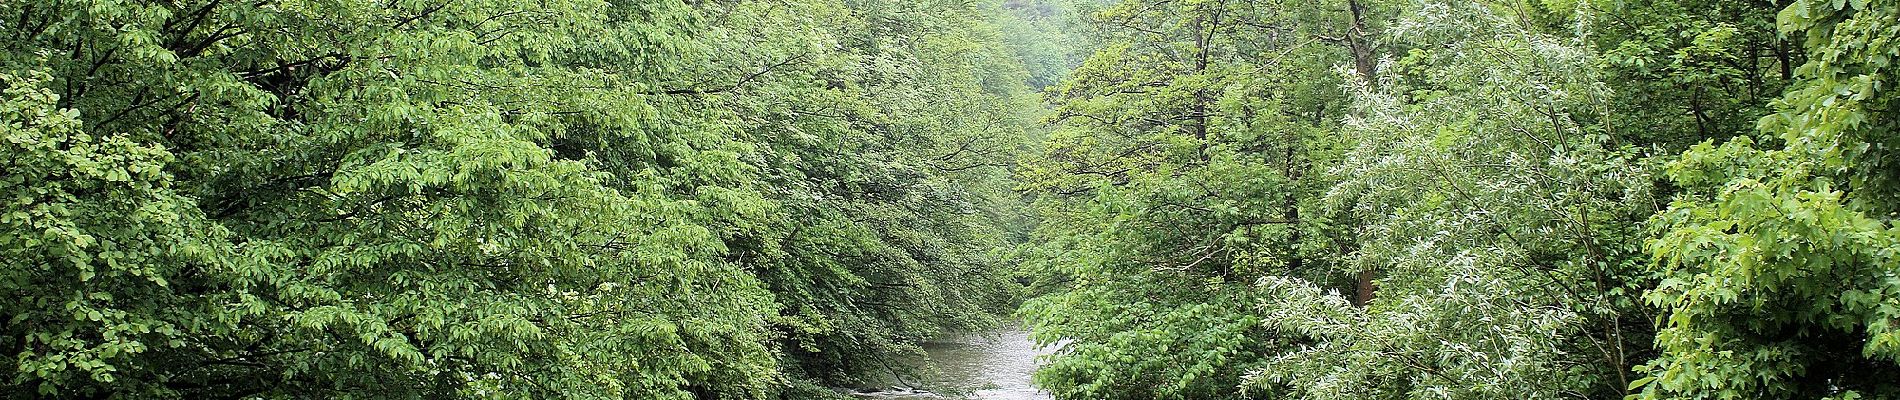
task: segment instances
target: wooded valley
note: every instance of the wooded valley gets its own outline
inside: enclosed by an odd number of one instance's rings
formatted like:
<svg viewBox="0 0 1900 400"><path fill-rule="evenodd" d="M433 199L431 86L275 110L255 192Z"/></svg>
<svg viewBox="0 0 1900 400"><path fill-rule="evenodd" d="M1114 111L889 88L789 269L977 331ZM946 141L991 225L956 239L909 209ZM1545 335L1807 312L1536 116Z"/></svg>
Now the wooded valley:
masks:
<svg viewBox="0 0 1900 400"><path fill-rule="evenodd" d="M1873 0L0 0L0 373L0 399L314 398L841 399L931 374L922 345L946 336L1019 325L1049 350L1033 382L1054 399L1900 399L1900 52L1900 1Z"/></svg>

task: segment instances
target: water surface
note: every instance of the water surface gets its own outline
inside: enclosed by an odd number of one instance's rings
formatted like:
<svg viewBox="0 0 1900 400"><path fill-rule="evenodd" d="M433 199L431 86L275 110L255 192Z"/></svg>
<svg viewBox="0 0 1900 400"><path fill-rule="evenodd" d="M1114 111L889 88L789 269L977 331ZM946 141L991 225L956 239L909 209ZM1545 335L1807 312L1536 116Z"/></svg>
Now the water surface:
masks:
<svg viewBox="0 0 1900 400"><path fill-rule="evenodd" d="M961 399L984 400L1047 400L1053 398L1031 386L1031 376L1038 366L1037 356L1047 354L1049 349L1038 348L1028 336L1028 331L1015 327L1006 327L993 331L949 336L923 345L930 358L927 362L938 372L920 391L895 390L878 393L863 394L859 397L886 399Z"/></svg>

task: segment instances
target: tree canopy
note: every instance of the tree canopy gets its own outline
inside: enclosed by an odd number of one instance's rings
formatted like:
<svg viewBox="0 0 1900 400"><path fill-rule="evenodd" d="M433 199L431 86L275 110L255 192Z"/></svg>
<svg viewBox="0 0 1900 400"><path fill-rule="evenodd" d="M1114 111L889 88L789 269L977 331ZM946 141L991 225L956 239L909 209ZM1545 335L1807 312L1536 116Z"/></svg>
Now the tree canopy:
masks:
<svg viewBox="0 0 1900 400"><path fill-rule="evenodd" d="M468 398L825 399L929 375L922 343L1019 323L1050 351L1034 381L1054 399L1900 399L1900 101L1900 2L1865 0L1322 0L539 0L48 0L0 2L0 323L0 398Z"/></svg>
<svg viewBox="0 0 1900 400"><path fill-rule="evenodd" d="M1024 254L1040 282L1022 312L1041 341L1061 347L1036 381L1061 399L1438 398L1887 398L1898 396L1894 333L1899 328L1893 175L1892 64L1900 34L1892 2L1579 1L1489 2L1343 0L1326 2L1110 1L1085 22L1102 32L1097 49L1049 98L1058 111L1053 131L1023 169L1044 220Z"/></svg>
<svg viewBox="0 0 1900 400"><path fill-rule="evenodd" d="M1036 104L1024 64L1004 46L995 4L985 2L815 1L263 1L203 1L8 2L0 5L0 71L4 153L0 242L7 361L0 378L11 396L157 398L255 397L690 398L803 397L868 379L939 332L992 326L1018 292L1002 259L1022 221L1009 185L1009 162L1032 128Z"/></svg>

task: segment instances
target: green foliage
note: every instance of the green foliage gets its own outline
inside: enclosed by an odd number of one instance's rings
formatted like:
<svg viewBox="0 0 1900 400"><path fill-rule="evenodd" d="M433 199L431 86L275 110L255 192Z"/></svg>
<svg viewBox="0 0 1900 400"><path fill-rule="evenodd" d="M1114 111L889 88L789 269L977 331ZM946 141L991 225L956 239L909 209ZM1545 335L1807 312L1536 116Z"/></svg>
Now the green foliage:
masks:
<svg viewBox="0 0 1900 400"><path fill-rule="evenodd" d="M1060 398L1754 398L1883 398L1896 396L1895 315L1895 170L1886 152L1897 144L1890 118L1895 7L1874 2L1795 2L1789 6L1733 1L1356 2L1325 4L1124 1L1091 15L1106 40L1057 92L1062 120L1023 172L1040 195L1045 220L1028 255L1050 293L1023 308L1041 340L1062 348L1037 379Z"/></svg>
<svg viewBox="0 0 1900 400"><path fill-rule="evenodd" d="M1355 147L1336 159L1330 171L1339 180L1326 192L1326 213L1357 224L1349 264L1376 274L1376 297L1361 308L1323 292L1323 286L1296 278L1269 277L1262 313L1278 335L1312 343L1282 354L1256 372L1250 384L1263 391L1283 391L1305 398L1508 398L1615 397L1626 386L1627 354L1646 343L1634 297L1640 290L1638 233L1625 224L1654 212L1650 178L1639 157L1605 126L1589 124L1601 118L1607 91L1587 47L1560 36L1531 33L1522 21L1486 8L1453 2L1433 2L1399 12L1387 40L1409 51L1386 69L1382 87L1358 86L1357 109L1341 132Z"/></svg>
<svg viewBox="0 0 1900 400"><path fill-rule="evenodd" d="M1007 312L1019 289L998 249L1011 247L1013 224L1021 224L1007 169L1039 109L1028 93L1021 63L1001 49L998 30L983 20L997 12L984 3L940 4L888 1L856 2L813 1L802 4L740 3L708 11L728 18L707 35L717 38L714 53L744 61L708 60L710 65L736 71L730 80L749 80L748 85L695 100L698 109L722 110L713 124L758 147L748 157L772 209L760 214L732 214L725 235L733 259L756 267L753 272L775 295L782 308L773 320L790 379L846 386L872 386L881 374L913 375L900 363L921 351L916 344L941 332L983 329L1000 323L996 315Z"/></svg>
<svg viewBox="0 0 1900 400"><path fill-rule="evenodd" d="M1670 177L1689 191L1655 219L1659 235L1650 245L1665 280L1645 298L1665 311L1656 340L1662 354L1643 368L1651 375L1642 386L1644 397L1743 398L1785 397L1832 398L1889 398L1900 394L1893 377L1900 375L1900 271L1894 258L1900 248L1900 228L1894 227L1894 168L1887 159L1900 135L1900 124L1886 111L1900 103L1889 83L1900 74L1890 61L1899 55L1900 7L1890 3L1800 1L1780 12L1782 31L1805 38L1808 62L1796 71L1800 80L1776 105L1778 112L1762 119L1762 130L1780 140L1762 143L1743 138L1716 145L1704 142L1669 167Z"/></svg>
<svg viewBox="0 0 1900 400"><path fill-rule="evenodd" d="M1062 0L1007 0L1001 5L1006 10L995 19L1003 41L1022 63L1029 74L1028 83L1034 89L1041 90L1057 84L1088 56L1092 38L1083 31L1086 26L1078 5Z"/></svg>
<svg viewBox="0 0 1900 400"><path fill-rule="evenodd" d="M1863 0L1550 0L1529 2L1104 0L770 0L131 1L0 1L0 296L0 391L6 398L838 398L836 390L920 377L919 344L943 333L994 328L1015 304L1036 339L1057 349L1034 380L1061 399L1420 398L1898 398L1900 387L1900 164L1896 166L1900 3Z"/></svg>
<svg viewBox="0 0 1900 400"><path fill-rule="evenodd" d="M203 298L175 293L174 288L194 282L176 281L189 269L205 269L215 258L223 232L207 222L190 201L173 189L173 177L164 168L175 156L161 147L138 143L122 134L90 135L82 129L79 113L55 108L59 96L44 85L51 79L45 72L0 73L0 144L8 155L3 183L8 212L0 215L0 256L9 262L2 279L12 297L0 311L9 316L10 354L18 358L18 367L0 374L14 382L38 382L18 390L52 394L61 388L119 381L128 370L123 361L184 346L192 328L231 330L230 324L221 321L235 316ZM215 280L230 279L224 273L205 271Z"/></svg>
<svg viewBox="0 0 1900 400"><path fill-rule="evenodd" d="M1005 165L1034 117L1021 63L1000 48L991 4L830 1L689 3L677 1L297 1L239 4L210 0L181 2L90 2L84 5L0 3L5 166L0 253L6 257L4 315L5 391L49 397L196 398L200 397L759 398L846 384L939 332L992 326L1016 294L1001 255L1016 215Z"/></svg>
<svg viewBox="0 0 1900 400"><path fill-rule="evenodd" d="M1570 18L1601 51L1598 62L1605 70L1604 80L1618 86L1611 103L1614 123L1624 127L1625 135L1640 144L1656 144L1676 153L1701 140L1752 134L1754 119L1770 111L1768 105L1792 80L1792 69L1801 62L1800 44L1777 36L1773 13L1779 8L1776 2L1696 1L1659 1L1597 1L1579 5L1579 10Z"/></svg>
<svg viewBox="0 0 1900 400"><path fill-rule="evenodd" d="M94 115L43 133L84 144L87 136L111 137L99 149L128 151L121 172L102 177L146 192L104 191L69 200L119 204L122 221L35 222L72 226L74 238L141 237L90 249L78 238L63 250L28 241L17 247L41 254L97 254L11 281L13 289L75 294L72 301L37 300L13 315L28 317L47 307L76 307L98 327L69 331L47 317L16 321L8 327L12 337L45 337L13 349L22 363L10 383L50 395L215 396L335 394L616 397L761 396L770 389L773 368L760 315L771 308L770 296L735 265L718 260L723 247L708 228L691 220L703 206L670 192L660 174L613 176L596 171L588 159L550 150L561 137L633 133L650 104L607 100L639 95L638 85L599 85L659 71L602 71L585 65L664 57L690 9L659 4L619 15L602 3L564 2L527 7L505 3L295 3L250 7L198 1L193 4L99 4L89 8L10 7L8 14L31 24L14 26L11 67L46 69L65 90L58 105ZM717 171L734 162L712 140L705 149L674 146L673 163ZM590 54L574 32L626 32L625 54ZM97 163L71 162L68 170L46 169L45 176L85 176ZM127 268L94 285L92 263ZM22 190L43 191L64 181L22 185ZM186 247L155 246L173 236ZM28 152L28 160L56 155Z"/></svg>
<svg viewBox="0 0 1900 400"><path fill-rule="evenodd" d="M1322 61L1341 49L1263 31L1255 26L1286 23L1317 31L1324 28L1282 13L1292 5L1165 1L1159 8L1124 1L1090 17L1108 34L1105 46L1081 65L1069 80L1051 90L1058 103L1058 125L1046 136L1041 154L1023 167L1026 183L1039 190L1039 208L1044 219L1024 257L1051 294L1026 304L1022 312L1039 340L1062 348L1035 380L1059 398L1120 399L1182 399L1237 398L1241 376L1286 342L1268 336L1259 318L1243 311L1259 300L1251 281L1265 273L1328 277L1326 222L1302 217L1323 191L1313 158L1331 151L1329 111L1341 109L1337 76Z"/></svg>

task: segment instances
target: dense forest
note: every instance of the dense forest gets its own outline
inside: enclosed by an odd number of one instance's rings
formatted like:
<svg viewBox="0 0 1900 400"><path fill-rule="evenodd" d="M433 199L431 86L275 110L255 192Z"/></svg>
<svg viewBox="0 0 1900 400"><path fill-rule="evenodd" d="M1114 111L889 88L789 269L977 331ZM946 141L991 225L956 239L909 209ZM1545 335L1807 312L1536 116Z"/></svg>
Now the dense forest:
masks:
<svg viewBox="0 0 1900 400"><path fill-rule="evenodd" d="M1900 1L1854 0L0 0L0 398L438 398L829 399L931 373L921 345L944 336L1019 324L1050 351L1033 382L1055 399L1900 399L1900 90Z"/></svg>

